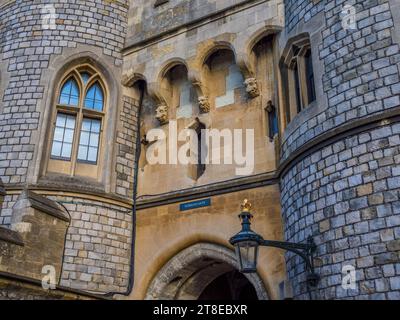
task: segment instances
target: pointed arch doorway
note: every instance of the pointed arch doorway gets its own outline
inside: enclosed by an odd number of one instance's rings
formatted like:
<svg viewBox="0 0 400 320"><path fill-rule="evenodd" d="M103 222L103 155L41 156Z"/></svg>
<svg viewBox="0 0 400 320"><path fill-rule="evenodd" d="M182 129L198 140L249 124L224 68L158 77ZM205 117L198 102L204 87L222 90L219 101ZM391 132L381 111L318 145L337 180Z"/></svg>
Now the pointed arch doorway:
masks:
<svg viewBox="0 0 400 320"><path fill-rule="evenodd" d="M267 300L268 296L261 278L256 274L243 275L237 271L237 266L234 253L226 248L218 245L206 243L201 243L192 246L182 251L168 261L155 277L148 288L146 299L151 300Z"/></svg>

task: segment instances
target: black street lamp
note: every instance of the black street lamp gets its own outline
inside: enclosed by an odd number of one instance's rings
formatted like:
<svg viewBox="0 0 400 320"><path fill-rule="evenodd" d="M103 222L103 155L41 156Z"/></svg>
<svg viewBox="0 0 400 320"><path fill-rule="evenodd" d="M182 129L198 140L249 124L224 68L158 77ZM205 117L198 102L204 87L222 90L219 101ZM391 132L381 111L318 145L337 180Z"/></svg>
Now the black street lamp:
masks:
<svg viewBox="0 0 400 320"><path fill-rule="evenodd" d="M251 230L251 220L253 216L250 211L251 205L246 199L242 206L242 211L239 217L242 222L242 230L230 239L230 243L235 246L237 258L240 268L240 272L245 273L255 273L257 268L257 264L259 248L261 246L274 247L283 249L294 253L300 256L305 261L307 273L307 281L309 286L316 287L319 281L319 276L315 273L313 259L313 255L316 249L316 246L311 236L306 244L276 241L264 240L263 237Z"/></svg>

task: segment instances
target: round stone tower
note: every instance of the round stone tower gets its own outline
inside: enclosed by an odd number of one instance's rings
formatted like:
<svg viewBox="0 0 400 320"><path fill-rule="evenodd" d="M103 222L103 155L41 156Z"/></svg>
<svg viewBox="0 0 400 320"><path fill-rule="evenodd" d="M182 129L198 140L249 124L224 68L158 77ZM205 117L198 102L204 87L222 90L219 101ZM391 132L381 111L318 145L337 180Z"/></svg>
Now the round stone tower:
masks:
<svg viewBox="0 0 400 320"><path fill-rule="evenodd" d="M285 0L286 29L283 33L282 48L293 39L297 39L301 35L308 34L313 60L316 100L293 118L286 128L283 138L281 152L281 199L286 241L304 242L310 235L314 237L318 247L315 263L322 280L312 294L316 299L400 299L400 203L399 199L400 181L400 122L399 38L400 34L399 3L394 0L351 0L346 2L330 0ZM286 257L289 278L292 284L295 298L308 299L304 268L297 257L288 253Z"/></svg>
<svg viewBox="0 0 400 320"><path fill-rule="evenodd" d="M0 138L0 175L4 183L6 192L3 209L0 215L0 225L13 228L15 203L25 194L54 207L47 199L65 208L70 218L64 251L59 254L64 257L62 267L57 274L58 283L65 286L94 292L125 291L128 285L132 228L132 215L131 204L133 185L134 134L136 121L137 103L135 96L123 91L120 85L122 70L122 51L125 39L128 9L128 1L91 0L49 1L0 0ZM49 244L43 243L41 247L50 252Z"/></svg>

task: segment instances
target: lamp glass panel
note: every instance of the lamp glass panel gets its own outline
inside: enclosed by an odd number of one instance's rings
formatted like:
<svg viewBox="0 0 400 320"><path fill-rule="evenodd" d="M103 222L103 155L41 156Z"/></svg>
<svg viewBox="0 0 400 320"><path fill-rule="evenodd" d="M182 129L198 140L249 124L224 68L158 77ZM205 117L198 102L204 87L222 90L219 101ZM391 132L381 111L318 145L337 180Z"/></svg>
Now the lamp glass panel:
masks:
<svg viewBox="0 0 400 320"><path fill-rule="evenodd" d="M253 241L245 241L237 244L236 250L240 266L242 272L255 272L257 267L258 249L259 244L257 242Z"/></svg>

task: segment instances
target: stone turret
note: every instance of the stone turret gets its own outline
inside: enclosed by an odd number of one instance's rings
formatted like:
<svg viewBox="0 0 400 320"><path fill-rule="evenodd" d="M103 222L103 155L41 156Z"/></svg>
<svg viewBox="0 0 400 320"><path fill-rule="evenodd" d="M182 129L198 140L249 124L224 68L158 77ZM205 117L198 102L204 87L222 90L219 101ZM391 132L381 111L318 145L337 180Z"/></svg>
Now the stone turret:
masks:
<svg viewBox="0 0 400 320"><path fill-rule="evenodd" d="M281 200L286 240L301 242L311 235L315 237L318 248L316 264L323 279L314 294L319 299L349 298L364 299L399 299L400 277L396 267L400 261L399 251L400 247L399 175L400 125L397 115L400 107L400 88L398 62L400 58L398 38L400 27L396 12L399 8L397 1L350 1L350 7L335 1L286 0L286 40L308 32L312 50L317 100L295 117L285 130L282 143L281 162L283 169L281 180ZM289 277L292 282L295 297L307 299L304 270L296 257L288 253L286 257ZM342 287L342 280L349 285Z"/></svg>
<svg viewBox="0 0 400 320"><path fill-rule="evenodd" d="M97 292L125 291L128 282L132 219L130 204L133 182L132 172L134 152L132 138L135 125L136 100L121 95L122 53L125 39L128 9L128 1L13 1L0 1L0 135L1 139L0 158L0 175L5 185L13 188L13 193L5 197L0 222L4 227L12 227L16 212L15 202L27 185L29 190L40 190L41 196L65 207L71 217L66 236L62 236L62 250L52 250L54 255L58 254L63 263L57 270L57 278L61 277L61 284L69 287ZM83 164L78 158L78 148L83 148L80 130L81 125L77 125L74 132L74 141L79 142L66 157L55 158L54 148L59 138L59 117L70 106L58 106L63 102L59 95L65 82L72 76L76 80L80 101L86 93L83 82L77 78L86 79L94 74L103 91L103 110L94 117L102 117L97 161ZM91 121L92 116L83 107L81 113ZM119 140L115 143L108 138L118 136ZM83 102L77 103L76 107L80 107Z"/></svg>

